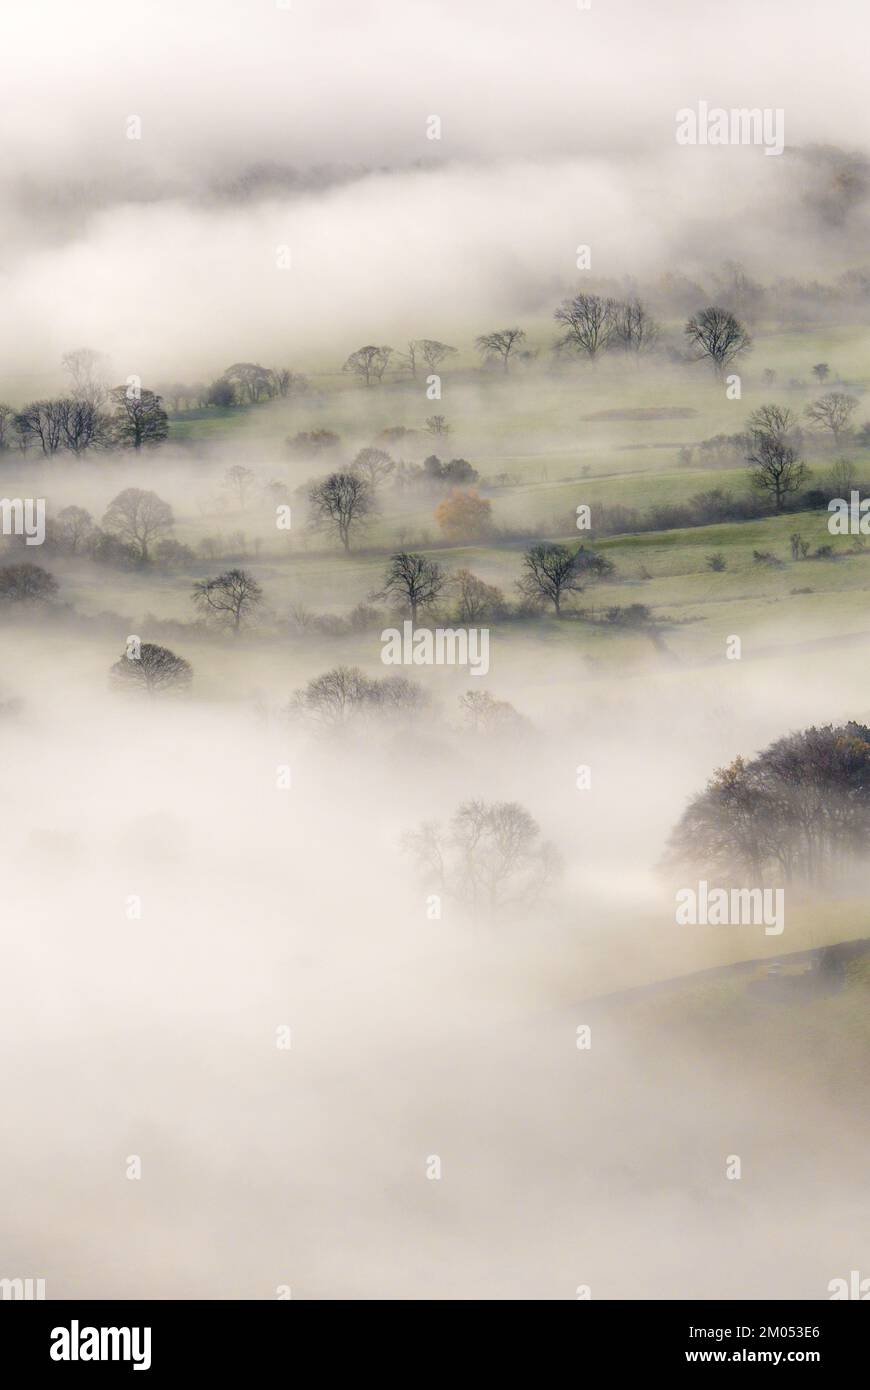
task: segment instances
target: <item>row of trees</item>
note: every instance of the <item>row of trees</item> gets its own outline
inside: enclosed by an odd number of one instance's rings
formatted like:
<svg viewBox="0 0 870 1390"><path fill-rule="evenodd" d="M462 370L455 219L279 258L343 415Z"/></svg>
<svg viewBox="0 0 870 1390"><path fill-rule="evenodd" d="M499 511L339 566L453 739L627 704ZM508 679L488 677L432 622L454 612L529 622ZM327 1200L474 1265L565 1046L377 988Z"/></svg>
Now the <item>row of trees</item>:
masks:
<svg viewBox="0 0 870 1390"><path fill-rule="evenodd" d="M503 592L463 567L452 574L436 561L420 553L400 551L390 557L380 588L368 595L370 600L388 601L396 611L405 611L415 625L424 611L433 611L448 595L455 601L457 621L468 624L505 617L509 609ZM615 567L607 558L579 544L575 549L556 543L541 542L526 549L517 586L520 595L532 609L551 604L555 615L561 617L566 597L583 591L588 584L610 578ZM195 581L191 598L202 616L230 627L236 633L259 613L265 596L257 580L245 569L235 566L214 577ZM107 511L104 524L137 545L145 558L156 528L171 524L171 511L156 495L129 488L115 499ZM5 598L17 600L53 598L58 584L48 572L28 562L3 568Z"/></svg>
<svg viewBox="0 0 870 1390"><path fill-rule="evenodd" d="M79 457L91 450L139 449L161 443L168 436L168 420L160 396L148 390L120 385L108 392L105 408L91 400L70 396L37 400L26 404L19 412L0 403L0 449L17 447L23 453L36 449L47 458L65 450Z"/></svg>
<svg viewBox="0 0 870 1390"><path fill-rule="evenodd" d="M553 316L563 331L554 346L557 354L574 353L594 362L605 351L639 354L655 348L662 336L661 328L639 297L624 300L582 292L561 302ZM743 322L730 310L712 304L689 317L684 329L691 358L707 359L720 374L751 346L751 338ZM457 350L441 342L424 339L409 343L407 352L398 355L390 345L366 345L351 353L342 369L357 376L367 388L382 382L391 364L416 378L421 361L430 372L437 372L445 360ZM475 347L484 364L498 365L505 374L514 360L536 355L525 346L526 331L514 325L482 334L475 339Z"/></svg>

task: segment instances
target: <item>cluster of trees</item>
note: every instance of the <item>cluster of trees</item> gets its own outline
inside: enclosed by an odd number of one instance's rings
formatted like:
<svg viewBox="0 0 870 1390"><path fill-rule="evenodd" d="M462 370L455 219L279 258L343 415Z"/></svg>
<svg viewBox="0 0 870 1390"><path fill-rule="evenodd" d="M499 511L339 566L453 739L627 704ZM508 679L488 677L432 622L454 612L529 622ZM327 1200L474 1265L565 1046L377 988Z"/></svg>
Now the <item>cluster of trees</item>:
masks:
<svg viewBox="0 0 870 1390"><path fill-rule="evenodd" d="M697 451L681 450L681 464L687 466L734 467L741 463L748 463L750 492L737 496L723 488L713 488L688 498L685 502L657 504L643 511L621 505L600 504L594 508L592 532L596 535L629 534L756 519L773 511L825 509L832 498L849 498L851 489L857 485L854 465L845 457L836 458L823 475L813 478L802 455L807 438L798 417L789 407L766 403L752 413L745 431L731 435L719 435L697 446ZM829 392L807 405L803 415L812 427L826 431L831 449L846 445L852 439L851 422L859 399L842 392Z"/></svg>
<svg viewBox="0 0 870 1390"><path fill-rule="evenodd" d="M155 559L164 564L170 561L178 544L167 536L175 524L171 507L152 490L128 488L118 493L109 504L99 526L86 509L73 505L62 508L50 522L46 532L48 541L70 555L86 555L101 562L125 566L149 565Z"/></svg>
<svg viewBox="0 0 870 1390"><path fill-rule="evenodd" d="M478 472L464 459L454 459L445 464L434 454L420 467L397 462L384 450L374 446L361 449L349 467L332 473L307 485L308 523L311 529L333 535L341 544L346 553L350 550L352 535L378 510L377 495L379 488L389 479L398 488L426 486L431 488L453 486L478 480ZM474 534L485 534L481 529L485 517L491 515L491 506L474 493L456 494L438 519L447 533L456 529L463 517L474 527Z"/></svg>
<svg viewBox="0 0 870 1390"><path fill-rule="evenodd" d="M174 402L174 408L179 409L182 402L193 402L200 406L233 407L243 405L254 405L278 398L307 394L311 388L307 378L286 368L271 368L250 362L233 363L206 388L199 386L191 388L179 384L166 388L167 399Z"/></svg>
<svg viewBox="0 0 870 1390"><path fill-rule="evenodd" d="M837 868L870 850L870 728L855 721L843 725L814 727L779 738L753 760L738 759L714 773L705 790L692 799L670 837L665 859L668 866L688 866L701 873L741 874L760 884L771 875L816 884L828 879Z"/></svg>
<svg viewBox="0 0 870 1390"><path fill-rule="evenodd" d="M406 374L415 380L420 373L438 373L445 360L456 354L457 348L437 340L424 338L409 341L404 352L398 352L389 345L365 345L350 354L341 369L357 377L368 388L383 381L385 374L394 360L397 372Z"/></svg>
<svg viewBox="0 0 870 1390"><path fill-rule="evenodd" d="M332 730L384 715L414 717L429 705L428 695L419 684L399 675L376 679L366 676L359 668L340 666L310 680L304 688L294 693L288 708L288 713L320 727Z"/></svg>
<svg viewBox="0 0 870 1390"><path fill-rule="evenodd" d="M557 351L569 350L594 360L605 350L615 350L640 353L654 346L660 335L660 329L640 300L621 301L591 293L581 293L563 301L553 314L555 319L565 331L557 342Z"/></svg>
<svg viewBox="0 0 870 1390"><path fill-rule="evenodd" d="M148 390L132 386L119 386L106 393L105 404L73 395L32 401L16 412L10 406L0 405L0 449L17 447L23 454L34 449L47 458L66 451L80 457L89 451L132 448L136 450L163 442L168 436L168 419L160 396Z"/></svg>
<svg viewBox="0 0 870 1390"><path fill-rule="evenodd" d="M592 361L605 351L639 354L651 350L660 342L662 329L638 295L620 298L584 291L561 301L553 316L563 330L555 345L556 354L574 353ZM684 329L691 358L710 360L717 372L723 372L735 359L751 347L751 338L743 323L731 309L711 305L691 315ZM398 356L389 345L367 345L350 354L342 369L357 376L367 388L382 383L394 359L396 367L416 378L421 362L431 372L438 371L446 358L456 353L455 347L425 339L409 343L407 352ZM506 373L515 359L531 360L536 352L525 347L526 332L517 325L483 333L475 339L475 347L484 365L494 365Z"/></svg>
<svg viewBox="0 0 870 1390"><path fill-rule="evenodd" d="M750 416L749 429L751 445L748 457L752 487L766 497L776 512L782 512L793 497L801 492L810 476L808 467L799 455L802 437L797 418L789 408L776 405L762 405ZM829 432L834 446L839 446L848 436L851 418L858 403L857 398L841 392L830 392L806 406L805 414L811 424Z"/></svg>
<svg viewBox="0 0 870 1390"><path fill-rule="evenodd" d="M294 692L286 708L286 714L320 730L333 732L389 716L394 725L396 715L412 720L431 709L431 698L419 683L399 675L382 678L369 677L357 667L338 666L310 680L304 687ZM480 736L519 735L528 733L530 722L507 701L499 700L488 691L471 689L458 698L461 731Z"/></svg>
<svg viewBox="0 0 870 1390"><path fill-rule="evenodd" d="M870 268L860 267L845 272L829 283L782 277L768 284L760 282L739 262L727 260L704 280L694 279L679 271L668 272L644 284L633 281L622 282L590 279L587 284L601 296L623 299L641 296L661 318L675 319L692 313L699 304L718 304L749 324L761 319L794 329L825 321L840 321L865 317L870 297ZM842 171L826 190L854 188L853 173Z"/></svg>
<svg viewBox="0 0 870 1390"><path fill-rule="evenodd" d="M639 354L654 348L661 339L661 327L639 297L619 298L584 291L561 301L553 316L563 330L555 345L556 354L574 353L592 361L605 351ZM751 347L751 337L740 319L728 308L711 305L691 315L684 329L691 358L709 360L719 374ZM535 354L524 347L526 332L515 326L480 334L474 343L483 363L498 366L506 374L517 357L528 360ZM394 354L392 347L368 345L351 354L342 369L354 373L369 387L383 381ZM433 372L454 348L421 339L421 343L437 350L431 357L422 356ZM417 357L413 351L402 360L405 367L410 360L412 375L416 376Z"/></svg>

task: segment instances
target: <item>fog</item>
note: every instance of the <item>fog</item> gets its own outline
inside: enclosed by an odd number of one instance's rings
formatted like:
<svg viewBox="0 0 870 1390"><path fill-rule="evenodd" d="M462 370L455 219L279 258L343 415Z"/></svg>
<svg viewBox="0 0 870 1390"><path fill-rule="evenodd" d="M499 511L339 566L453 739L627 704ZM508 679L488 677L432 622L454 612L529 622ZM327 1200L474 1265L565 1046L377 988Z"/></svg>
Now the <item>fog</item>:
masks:
<svg viewBox="0 0 870 1390"><path fill-rule="evenodd" d="M808 726L869 721L862 546L785 570L791 528L824 542L824 501L797 513L590 538L615 564L608 583L584 582L561 617L518 599L524 552L537 541L575 542L578 503L645 512L720 487L714 466L680 465L680 451L746 430L751 411L770 398L804 412L817 359L856 402L844 449L807 430L808 486L820 486L842 450L865 479L867 302L837 278L865 265L870 185L858 0L798 12L784 0L723 6L704 0L474 3L324 0L66 5L38 0L3 13L0 402L11 407L0 467L4 498L44 498L50 530L43 549L0 536L0 747L5 780L3 959L0 987L5 1142L0 1277L44 1277L51 1298L548 1299L818 1298L865 1258L864 973L833 997L788 1007L747 986L781 958L864 937L866 854L844 860L822 889L789 884L783 937L755 925L677 926L666 843L687 803L718 769ZM382 682L382 630L409 615L384 586L390 556L409 549L499 588L486 676L448 665L403 669L427 701L324 728L298 693L336 667ZM486 913L415 865L407 835L477 800L524 807L558 865L541 891ZM70 390L61 355L86 344L104 354L105 386L138 374L169 409L165 443L50 455L13 434L24 402ZM766 287L792 275L819 291L801 320L751 284L743 312L756 338L736 403L705 365L686 361L681 323L735 261ZM658 352L586 362L552 355L554 306L581 286L644 297L663 323ZM385 482L345 554L336 535L314 530L310 485L392 432L410 483ZM173 559L62 543L61 509L82 507L105 542L111 501L128 488L153 490L172 510ZM674 112L702 101L785 111L786 149L677 147ZM339 370L360 343L403 345L424 334L460 349L445 365L443 405L398 371L370 390ZM170 409L167 382L213 382L232 363L253 361L306 374L287 399ZM419 465L430 455L469 462L495 524L481 534L451 539L436 520L448 488L420 484ZM135 639L168 647L192 666L191 688L148 697L109 675ZM194 588L233 566L262 586L262 602L235 633L194 601ZM474 337L509 322L529 335L509 372L480 365ZM461 702L473 686L510 706L502 726L474 728ZM47 569L58 589L19 603L8 574L23 563ZM457 625L450 584L424 621ZM320 429L340 436L331 451L289 442ZM649 605L637 630L616 630L620 607ZM234 497L227 469L251 469L250 499ZM290 533L276 529L277 498L293 505ZM743 636L742 660L722 657L731 633ZM593 251L587 282L575 264L579 244ZM739 462L722 487L749 493ZM433 436L428 418L443 409L450 433Z"/></svg>
<svg viewBox="0 0 870 1390"><path fill-rule="evenodd" d="M651 8L624 0L581 11L567 0L536 4L379 3L263 4L138 2L118 24L113 7L93 2L79 9L44 1L8 9L0 24L7 74L0 105L5 133L0 278L6 321L15 328L0 347L0 370L20 392L45 390L64 350L87 342L110 354L118 374L212 376L233 360L301 359L335 370L357 343L418 335L471 337L487 316L550 316L552 301L574 284L576 245L590 245L597 275L642 275L741 258L756 275L794 273L826 278L862 260L867 231L867 164L843 174L838 162L865 153L861 60L851 36L862 12L857 0L797 14L785 0L763 7L678 0ZM698 102L783 109L787 151L776 159L755 148L707 150L675 146L674 113ZM844 215L819 235L821 195L832 196ZM427 139L427 120L435 113L442 123L440 140ZM292 268L276 269L276 250L290 247ZM141 120L141 139L127 139L128 117ZM805 60L826 79L807 83Z"/></svg>
<svg viewBox="0 0 870 1390"><path fill-rule="evenodd" d="M6 944L0 1015L8 1057L19 1059L4 1086L8 1187L17 1194L3 1221L7 1263L46 1274L51 1297L272 1297L286 1283L297 1297L573 1297L583 1283L598 1297L821 1297L831 1277L859 1260L847 1213L860 1186L867 1122L832 1096L824 1080L831 1041L786 1034L805 1075L796 1090L775 1090L782 1026L769 1019L766 1058L706 1036L703 1019L651 1025L602 1014L583 999L666 975L780 948L751 928L677 930L653 867L682 801L718 760L832 711L827 680L797 675L797 662L741 671L727 695L705 674L582 683L573 660L535 680L533 647L495 655L492 682L535 722L526 748L468 746L435 718L415 736L322 744L261 713L277 705L301 667L282 651L269 661L227 648L218 658L230 690L257 681L259 712L245 699L123 709L103 689L112 646L62 634L3 633L5 694L23 698L26 709L2 726L7 798ZM471 925L452 907L434 922L398 848L404 826L447 813L465 795L523 799L568 859L555 907L491 925ZM838 664L838 708L866 711L862 662ZM736 1152L750 1170L732 1199L720 1168ZM592 792L577 793L573 771L582 759L596 770ZM575 1050L577 1025L593 1022L593 1050ZM124 1181L129 1154L142 1158L142 1182ZM276 766L292 765L292 789L276 789ZM425 1179L429 1155L443 1162L441 1182ZM291 1027L292 1049L276 1050L276 1029ZM129 894L142 896L141 920L127 919Z"/></svg>

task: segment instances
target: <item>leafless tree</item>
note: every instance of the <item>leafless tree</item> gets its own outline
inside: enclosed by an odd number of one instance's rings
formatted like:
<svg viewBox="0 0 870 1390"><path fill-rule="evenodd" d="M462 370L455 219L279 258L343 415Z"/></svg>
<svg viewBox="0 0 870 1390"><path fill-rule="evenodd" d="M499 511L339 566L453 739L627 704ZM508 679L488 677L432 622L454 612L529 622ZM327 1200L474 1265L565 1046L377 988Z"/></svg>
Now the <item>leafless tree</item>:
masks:
<svg viewBox="0 0 870 1390"><path fill-rule="evenodd" d="M240 509L244 510L249 495L257 480L256 475L252 470L241 464L235 464L228 468L224 475L225 479L237 496Z"/></svg>
<svg viewBox="0 0 870 1390"><path fill-rule="evenodd" d="M800 432L797 418L788 407L782 407L775 404L765 404L756 409L749 417L748 425L750 434L754 439L765 437L797 446L800 442Z"/></svg>
<svg viewBox="0 0 870 1390"><path fill-rule="evenodd" d="M560 617L562 601L567 593L582 591L581 572L577 558L578 552L572 552L562 544L542 542L528 548L523 558L523 575L517 584L522 594L532 600L545 600L553 603L556 616Z"/></svg>
<svg viewBox="0 0 870 1390"><path fill-rule="evenodd" d="M481 735L508 734L514 735L526 732L529 723L509 702L496 699L490 692L477 689L469 689L458 701L468 732Z"/></svg>
<svg viewBox="0 0 870 1390"><path fill-rule="evenodd" d="M827 482L829 487L835 496L848 500L852 490L859 488L855 472L855 464L847 458L841 457L834 462L828 474Z"/></svg>
<svg viewBox="0 0 870 1390"><path fill-rule="evenodd" d="M336 472L311 485L308 494L310 512L309 523L312 529L331 531L339 537L346 553L350 551L350 542L353 529L367 518L375 509L374 492L369 482L358 474L351 472Z"/></svg>
<svg viewBox="0 0 870 1390"><path fill-rule="evenodd" d="M503 370L506 374L509 369L509 361L514 348L525 339L526 335L525 331L514 327L491 332L477 337L475 341L475 346L485 361L501 360Z"/></svg>
<svg viewBox="0 0 870 1390"><path fill-rule="evenodd" d="M425 693L419 685L405 677L396 675L378 680L367 677L359 668L342 666L333 669L309 681L302 690L295 692L288 709L289 714L301 716L320 726L332 729L343 727L364 717L416 715L426 708L428 701Z"/></svg>
<svg viewBox="0 0 870 1390"><path fill-rule="evenodd" d="M732 362L751 347L752 340L744 325L727 309L711 306L692 316L685 325L684 332L698 360L708 359L713 365L716 372L721 375Z"/></svg>
<svg viewBox="0 0 870 1390"><path fill-rule="evenodd" d="M95 525L90 513L85 509L74 505L70 505L60 510L56 520L58 533L62 544L72 554L76 554L80 544L86 543L89 537L94 533Z"/></svg>
<svg viewBox="0 0 870 1390"><path fill-rule="evenodd" d="M592 294L578 294L572 298L564 300L554 314L555 320L566 327L559 346L572 348L587 355L591 361L613 341L617 328L617 305L615 301Z"/></svg>
<svg viewBox="0 0 870 1390"><path fill-rule="evenodd" d="M95 411L99 411L105 404L108 394L108 360L104 354L88 348L80 348L63 355L61 360L64 370L69 374L72 394L74 398L92 406Z"/></svg>
<svg viewBox="0 0 870 1390"><path fill-rule="evenodd" d="M38 442L44 455L51 456L64 446L64 426L69 402L63 399L58 400L41 400L30 403L15 415L13 423L20 440L23 450Z"/></svg>
<svg viewBox="0 0 870 1390"><path fill-rule="evenodd" d="M405 552L400 552L391 556L382 589L371 597L381 599L390 597L401 600L409 609L412 623L416 623L420 609L430 607L437 601L447 581L447 575L439 564L420 554Z"/></svg>
<svg viewBox="0 0 870 1390"><path fill-rule="evenodd" d="M352 471L361 475L369 484L373 490L395 470L395 462L387 452L376 447L366 447L359 451L352 464Z"/></svg>
<svg viewBox="0 0 870 1390"><path fill-rule="evenodd" d="M407 372L412 379L416 379L419 353L419 340L409 340L407 344L407 350L403 353L399 353L400 370Z"/></svg>
<svg viewBox="0 0 870 1390"><path fill-rule="evenodd" d="M113 431L116 442L123 447L131 447L137 450L143 447L159 444L167 437L169 428L167 416L160 396L149 390L143 389L137 391L124 385L113 389L110 394L115 410L113 421Z"/></svg>
<svg viewBox="0 0 870 1390"><path fill-rule="evenodd" d="M457 348L436 340L422 339L419 343L420 352L424 362L431 372L436 372L446 359L457 354Z"/></svg>
<svg viewBox="0 0 870 1390"><path fill-rule="evenodd" d="M454 573L451 582L457 596L457 620L464 624L472 624L498 617L506 608L504 595L500 589L486 583L467 569L463 568Z"/></svg>
<svg viewBox="0 0 870 1390"><path fill-rule="evenodd" d="M404 849L412 855L429 883L463 902L474 915L485 914L491 918L508 908L532 904L559 873L559 858L551 845L541 841L538 824L524 807L514 802L486 803L478 799L461 803L447 831L429 821L404 838Z"/></svg>
<svg viewBox="0 0 870 1390"><path fill-rule="evenodd" d="M233 568L214 578L195 582L192 595L195 606L207 616L212 616L232 627L234 632L238 633L243 623L253 617L263 598L263 591L255 579L243 569Z"/></svg>
<svg viewBox="0 0 870 1390"><path fill-rule="evenodd" d="M848 431L852 415L858 404L858 398L842 392L830 392L820 398L806 407L805 414L814 424L830 430L835 445L839 445L841 439Z"/></svg>
<svg viewBox="0 0 870 1390"><path fill-rule="evenodd" d="M718 301L737 315L751 322L756 318L763 305L765 294L764 287L748 275L744 267L738 262L731 260L724 262L722 271L714 275L715 291Z"/></svg>
<svg viewBox="0 0 870 1390"><path fill-rule="evenodd" d="M783 510L790 496L798 492L805 483L809 475L806 465L799 459L795 449L780 438L766 434L756 434L753 452L748 456L751 467L751 483L756 490L769 496L778 512Z"/></svg>
<svg viewBox="0 0 870 1390"><path fill-rule="evenodd" d="M425 422L427 430L431 435L438 437L447 435L450 431L450 427L445 417L441 414L437 414L426 418Z"/></svg>
<svg viewBox="0 0 870 1390"><path fill-rule="evenodd" d="M63 442L70 451L78 456L93 448L106 448L111 442L111 424L109 418L91 400L74 398L63 402L65 408L62 415Z"/></svg>
<svg viewBox="0 0 870 1390"><path fill-rule="evenodd" d="M174 519L171 507L154 492L135 488L127 488L117 495L109 505L102 522L103 530L135 548L142 563L146 565L149 561L149 546L152 541L166 534L173 527Z"/></svg>
<svg viewBox="0 0 870 1390"><path fill-rule="evenodd" d="M337 667L309 681L303 689L296 692L291 701L290 712L304 715L321 724L331 727L347 724L370 698L371 681L358 667Z"/></svg>
<svg viewBox="0 0 870 1390"><path fill-rule="evenodd" d="M351 373L361 378L368 388L374 381L381 382L394 350L389 345L369 345L361 347L349 356L342 367L342 371Z"/></svg>
<svg viewBox="0 0 870 1390"><path fill-rule="evenodd" d="M273 369L272 376L274 387L274 393L281 398L286 398L290 393L292 377L293 374L286 368Z"/></svg>
<svg viewBox="0 0 870 1390"><path fill-rule="evenodd" d="M110 680L115 690L128 691L141 691L152 697L161 694L179 694L185 692L191 684L193 671L189 663L166 648L152 643L142 643L136 656L126 654L110 668Z"/></svg>
<svg viewBox="0 0 870 1390"><path fill-rule="evenodd" d="M617 304L614 313L614 328L613 343L625 350L639 354L652 348L660 336L660 328L639 299L636 298L630 301Z"/></svg>

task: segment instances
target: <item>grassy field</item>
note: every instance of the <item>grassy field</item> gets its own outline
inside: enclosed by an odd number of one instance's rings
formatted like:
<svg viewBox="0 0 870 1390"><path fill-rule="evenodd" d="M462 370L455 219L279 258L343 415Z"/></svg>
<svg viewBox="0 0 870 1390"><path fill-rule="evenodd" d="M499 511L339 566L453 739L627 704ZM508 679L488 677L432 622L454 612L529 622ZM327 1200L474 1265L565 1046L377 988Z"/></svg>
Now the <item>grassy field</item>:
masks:
<svg viewBox="0 0 870 1390"><path fill-rule="evenodd" d="M517 367L513 376L475 371L467 355L444 379L444 401L427 402L422 381L396 381L368 391L340 372L315 375L316 397L301 405L291 399L249 408L187 411L171 418L169 451L155 464L153 485L174 506L176 538L197 550L204 537L244 533L242 561L262 583L270 612L282 621L298 604L318 612L346 613L381 587L387 555L398 547L421 549L451 571L466 567L514 597L525 545L540 533L569 544L585 538L574 526L577 505L622 505L642 512L655 505L676 504L715 488L740 496L749 486L746 468L678 467L680 449L718 434L742 431L752 408L771 398L799 412L819 391L810 374L814 361L830 360L834 383L860 396L870 381L870 335L858 328L804 333L757 332L754 351L742 371L742 399L728 400L723 386L704 368L610 360L555 369ZM726 636L739 633L747 651L857 637L870 630L866 617L870 554L859 553L852 540L829 537L825 512L804 512L752 521L607 537L596 543L615 566L612 582L591 586L570 602L587 620L512 622L501 629L500 643L533 635L615 666L652 653L644 635L610 630L598 620L608 607L646 604L674 659L696 665L721 658ZM412 431L393 452L413 462L431 453L465 457L480 471L482 492L491 499L496 535L486 544L446 545L433 515L438 496L384 491L379 508L346 557L329 541L306 532L300 488L397 424ZM148 614L189 621L191 581L220 563L200 560L187 572L112 572L111 605L140 621ZM293 495L294 530L276 541L273 500L256 492L243 510L220 489L226 467L241 460L261 481L280 480ZM88 615L106 610L106 572L85 560L62 567L64 597ZM341 435L341 447L331 458L293 458L285 441L297 433L326 427ZM836 558L791 561L790 537L796 530L811 549L832 543ZM852 441L846 451L857 476L870 479L870 451ZM831 466L835 451L810 442L811 473L818 478ZM446 441L426 434L424 419L437 409L447 417L451 431ZM106 470L91 484L106 504L115 486ZM726 568L714 573L707 560L720 553ZM758 563L755 551L773 553L778 563ZM15 461L8 464L7 490L14 486ZM777 373L773 387L761 375L768 366ZM859 423L870 411L861 399L855 418ZM545 346L550 328L542 323L537 338ZM100 503L83 498L99 517Z"/></svg>

